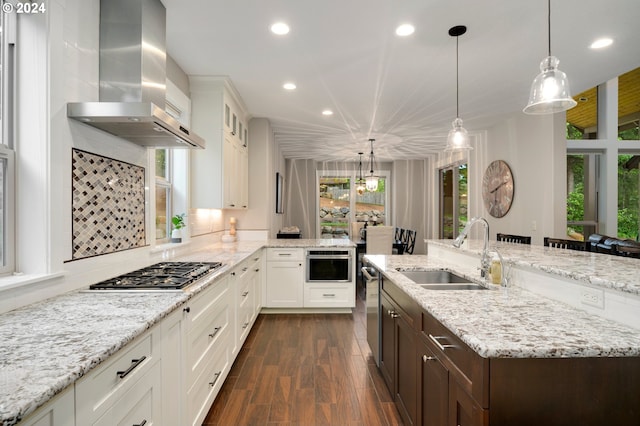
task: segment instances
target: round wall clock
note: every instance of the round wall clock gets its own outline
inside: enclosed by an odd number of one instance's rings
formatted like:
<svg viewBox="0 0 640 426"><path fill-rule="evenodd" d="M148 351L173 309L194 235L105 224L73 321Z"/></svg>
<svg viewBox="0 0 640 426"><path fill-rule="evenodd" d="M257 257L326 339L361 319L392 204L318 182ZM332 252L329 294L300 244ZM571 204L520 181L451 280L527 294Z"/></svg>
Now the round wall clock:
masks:
<svg viewBox="0 0 640 426"><path fill-rule="evenodd" d="M482 195L485 206L491 216L498 218L502 217L507 214L512 204L514 191L514 184L512 172L507 163L501 160L495 160L486 169L483 179L482 190Z"/></svg>

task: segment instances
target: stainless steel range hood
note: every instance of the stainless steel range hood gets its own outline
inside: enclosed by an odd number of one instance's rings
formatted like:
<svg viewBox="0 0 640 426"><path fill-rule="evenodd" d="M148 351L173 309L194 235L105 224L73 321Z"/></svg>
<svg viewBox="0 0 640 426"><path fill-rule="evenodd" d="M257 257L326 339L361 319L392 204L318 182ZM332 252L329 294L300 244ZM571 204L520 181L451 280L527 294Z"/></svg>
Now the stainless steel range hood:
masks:
<svg viewBox="0 0 640 426"><path fill-rule="evenodd" d="M185 127L165 111L166 71L166 52L165 47L166 11L160 0L102 0L100 7L100 79L99 102L67 103L67 116L142 146L157 148L205 148L205 141Z"/></svg>

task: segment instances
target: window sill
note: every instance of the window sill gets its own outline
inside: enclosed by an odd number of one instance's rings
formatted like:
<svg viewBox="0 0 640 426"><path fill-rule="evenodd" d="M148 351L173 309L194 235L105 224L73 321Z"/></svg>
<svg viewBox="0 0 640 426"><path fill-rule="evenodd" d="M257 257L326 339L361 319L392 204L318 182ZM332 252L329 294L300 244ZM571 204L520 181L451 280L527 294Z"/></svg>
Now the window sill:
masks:
<svg viewBox="0 0 640 426"><path fill-rule="evenodd" d="M150 250L151 254L154 254L164 252L168 250L179 249L185 248L191 244L191 241L187 241L179 243L166 243L158 245L157 245L152 249Z"/></svg>
<svg viewBox="0 0 640 426"><path fill-rule="evenodd" d="M63 270L59 272L44 274L14 274L0 277L0 291L8 290L14 288L26 285L45 281L57 278L65 275L66 274Z"/></svg>

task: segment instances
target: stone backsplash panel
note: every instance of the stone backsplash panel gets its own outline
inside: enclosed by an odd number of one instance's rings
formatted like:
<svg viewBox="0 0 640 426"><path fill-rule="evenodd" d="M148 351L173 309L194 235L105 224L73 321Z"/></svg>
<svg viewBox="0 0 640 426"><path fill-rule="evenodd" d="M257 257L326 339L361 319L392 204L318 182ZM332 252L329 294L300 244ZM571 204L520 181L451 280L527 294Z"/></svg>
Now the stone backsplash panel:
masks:
<svg viewBox="0 0 640 426"><path fill-rule="evenodd" d="M145 168L80 150L72 149L72 259L80 259L145 246L146 242L145 227Z"/></svg>

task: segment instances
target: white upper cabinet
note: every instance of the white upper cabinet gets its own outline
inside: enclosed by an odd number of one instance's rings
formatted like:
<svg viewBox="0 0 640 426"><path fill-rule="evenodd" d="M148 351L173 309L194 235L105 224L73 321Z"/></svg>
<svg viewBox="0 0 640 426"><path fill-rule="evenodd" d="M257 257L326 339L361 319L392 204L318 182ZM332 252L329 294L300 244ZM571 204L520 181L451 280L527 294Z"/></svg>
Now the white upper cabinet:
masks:
<svg viewBox="0 0 640 426"><path fill-rule="evenodd" d="M206 148L202 150L191 150L191 208L202 208L248 209L248 135L247 128L248 116L242 100L228 78L195 76L190 78L192 110L192 129L206 140Z"/></svg>

